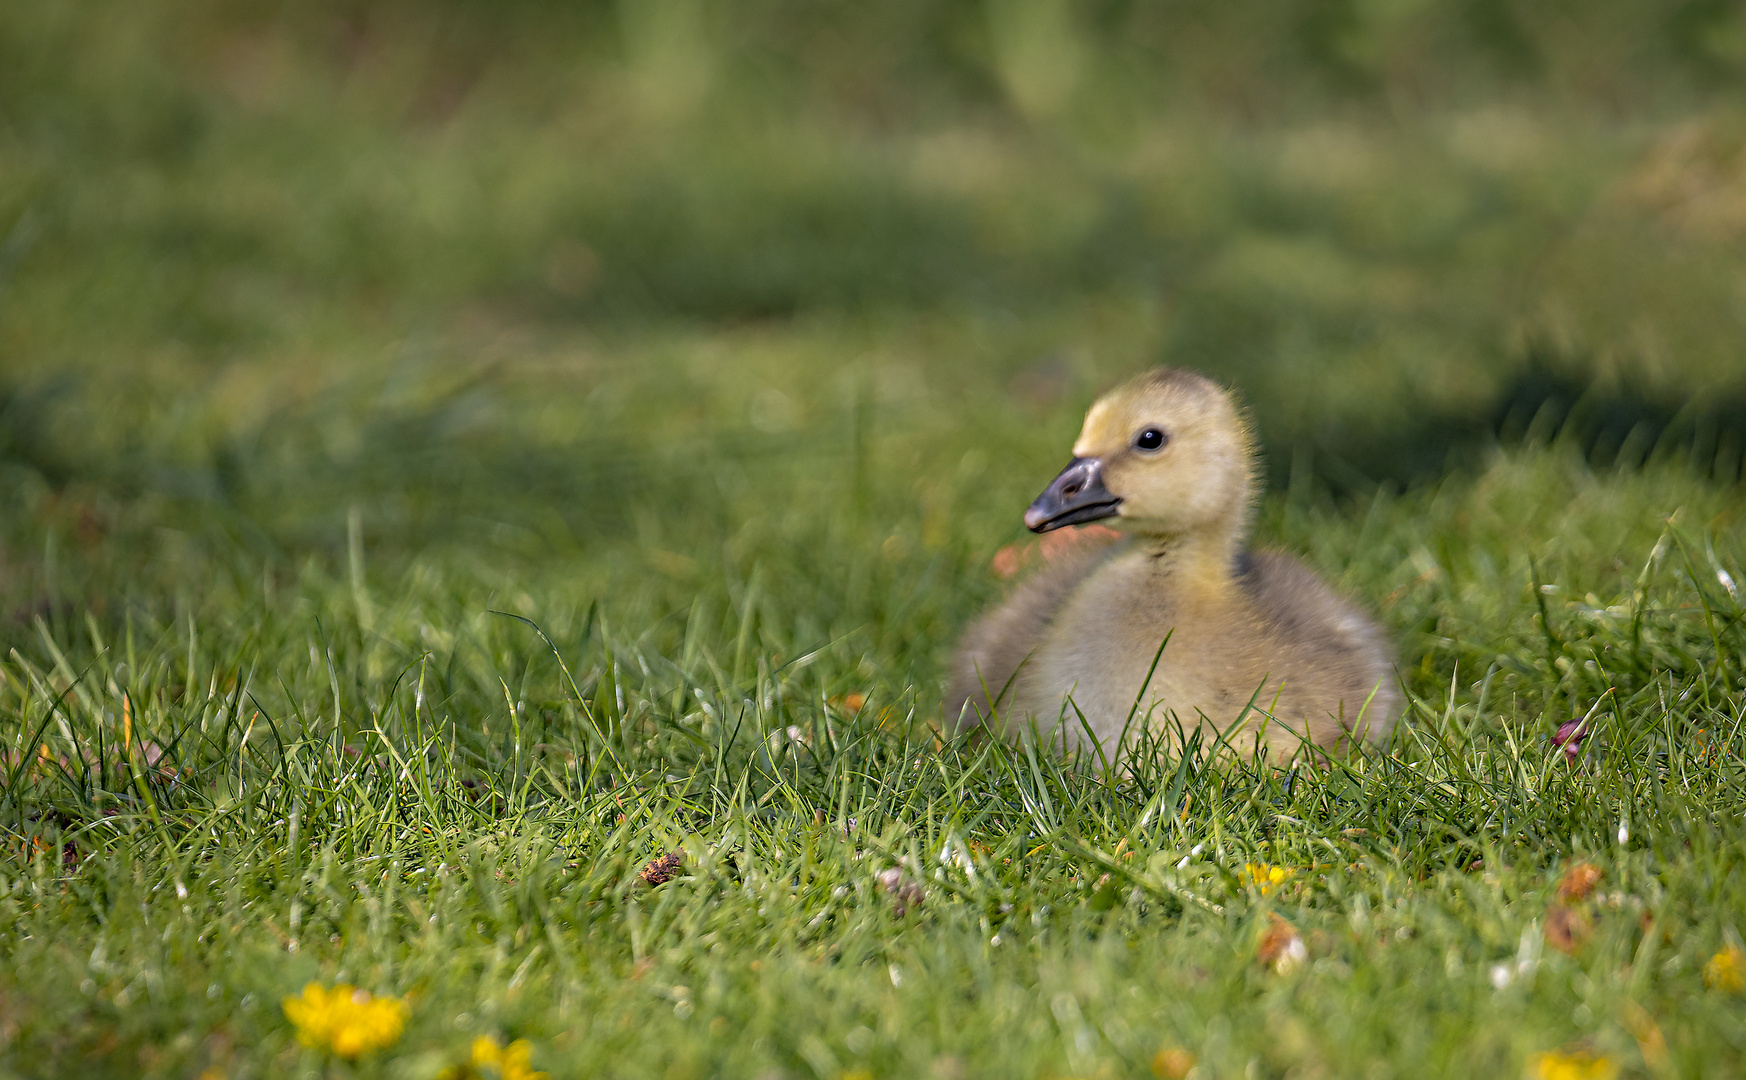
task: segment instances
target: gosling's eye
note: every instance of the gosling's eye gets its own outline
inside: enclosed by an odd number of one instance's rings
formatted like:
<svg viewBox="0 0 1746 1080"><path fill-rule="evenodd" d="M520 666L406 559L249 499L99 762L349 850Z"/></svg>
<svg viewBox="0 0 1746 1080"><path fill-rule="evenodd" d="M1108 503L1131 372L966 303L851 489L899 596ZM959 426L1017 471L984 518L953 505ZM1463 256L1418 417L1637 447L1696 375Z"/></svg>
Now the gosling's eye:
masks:
<svg viewBox="0 0 1746 1080"><path fill-rule="evenodd" d="M1155 451L1161 448L1167 440L1167 436L1160 430L1156 428L1148 428L1141 431L1135 438L1134 443L1135 447L1143 451Z"/></svg>

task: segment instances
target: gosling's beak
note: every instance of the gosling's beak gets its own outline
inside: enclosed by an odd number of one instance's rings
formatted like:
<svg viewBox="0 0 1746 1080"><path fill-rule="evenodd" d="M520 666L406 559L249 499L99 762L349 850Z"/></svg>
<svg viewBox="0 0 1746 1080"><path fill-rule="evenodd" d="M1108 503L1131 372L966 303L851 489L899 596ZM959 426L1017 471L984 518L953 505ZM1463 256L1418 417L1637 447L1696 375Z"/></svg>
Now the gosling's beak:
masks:
<svg viewBox="0 0 1746 1080"><path fill-rule="evenodd" d="M1101 475L1101 461L1096 458L1075 458L1029 507L1023 516L1027 528L1036 533L1044 533L1062 527L1111 517L1117 514L1121 500L1110 493L1103 483Z"/></svg>

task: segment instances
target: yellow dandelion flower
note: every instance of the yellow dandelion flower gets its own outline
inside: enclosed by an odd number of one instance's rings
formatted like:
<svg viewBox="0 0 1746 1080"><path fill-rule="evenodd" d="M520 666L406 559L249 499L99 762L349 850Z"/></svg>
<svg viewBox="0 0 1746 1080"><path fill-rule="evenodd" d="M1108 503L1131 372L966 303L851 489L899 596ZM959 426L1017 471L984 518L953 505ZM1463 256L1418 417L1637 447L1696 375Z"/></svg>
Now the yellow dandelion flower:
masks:
<svg viewBox="0 0 1746 1080"><path fill-rule="evenodd" d="M1746 951L1730 946L1718 952L1707 961L1703 969L1703 981L1707 987L1732 993L1746 992Z"/></svg>
<svg viewBox="0 0 1746 1080"><path fill-rule="evenodd" d="M1264 897L1288 880L1295 872L1292 868L1272 865L1264 863L1247 863L1239 876L1243 884L1255 886Z"/></svg>
<svg viewBox="0 0 1746 1080"><path fill-rule="evenodd" d="M1167 1045L1159 1050L1151 1059L1150 1064L1152 1073L1161 1080L1183 1080L1194 1067L1196 1063L1196 1055L1181 1046Z"/></svg>
<svg viewBox="0 0 1746 1080"><path fill-rule="evenodd" d="M282 1010L297 1030L298 1038L305 1046L326 1051L343 1058L354 1059L367 1052L394 1045L404 1029L409 1010L405 1000L392 997L378 997L348 984L338 984L329 990L312 981L304 987L301 995L282 999Z"/></svg>
<svg viewBox="0 0 1746 1080"><path fill-rule="evenodd" d="M548 1080L548 1073L533 1070L531 1065L532 1046L526 1039L514 1040L506 1048L490 1036L480 1036L474 1040L471 1050L470 1065L482 1075L495 1075L504 1080Z"/></svg>
<svg viewBox="0 0 1746 1080"><path fill-rule="evenodd" d="M1529 1060L1528 1076L1535 1080L1615 1080L1619 1073L1619 1067L1612 1058L1582 1050L1545 1052L1533 1055Z"/></svg>

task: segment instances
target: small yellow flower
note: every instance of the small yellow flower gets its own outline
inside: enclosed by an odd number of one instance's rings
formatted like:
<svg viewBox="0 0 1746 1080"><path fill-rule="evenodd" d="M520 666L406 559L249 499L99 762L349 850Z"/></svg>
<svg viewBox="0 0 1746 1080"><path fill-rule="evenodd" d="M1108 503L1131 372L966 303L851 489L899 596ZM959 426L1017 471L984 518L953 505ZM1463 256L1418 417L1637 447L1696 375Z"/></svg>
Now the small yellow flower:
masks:
<svg viewBox="0 0 1746 1080"><path fill-rule="evenodd" d="M1152 1058L1150 1064L1152 1073L1161 1080L1183 1080L1194 1067L1196 1063L1195 1055L1183 1047L1168 1045L1159 1050Z"/></svg>
<svg viewBox="0 0 1746 1080"><path fill-rule="evenodd" d="M1239 876L1243 884L1255 886L1264 896L1269 894L1292 876L1296 872L1291 868L1271 865L1264 863L1247 863Z"/></svg>
<svg viewBox="0 0 1746 1080"><path fill-rule="evenodd" d="M1533 1055L1529 1060L1528 1076L1535 1080L1615 1080L1619 1072L1618 1064L1609 1057L1582 1050L1545 1052Z"/></svg>
<svg viewBox="0 0 1746 1080"><path fill-rule="evenodd" d="M1707 987L1732 993L1746 992L1746 951L1730 946L1718 952L1707 961L1703 969L1703 981Z"/></svg>
<svg viewBox="0 0 1746 1080"><path fill-rule="evenodd" d="M398 1040L404 1028L409 1011L405 1000L392 997L378 997L347 984L338 984L329 990L312 981L304 987L301 996L283 998L282 1007L285 1015L297 1029L298 1038L305 1046L330 1052L342 1058L353 1059L367 1052L391 1046Z"/></svg>
<svg viewBox="0 0 1746 1080"><path fill-rule="evenodd" d="M548 1080L548 1074L531 1069L532 1046L526 1039L514 1040L506 1048L490 1036L480 1036L474 1040L471 1050L470 1065L482 1075L494 1073L503 1080Z"/></svg>

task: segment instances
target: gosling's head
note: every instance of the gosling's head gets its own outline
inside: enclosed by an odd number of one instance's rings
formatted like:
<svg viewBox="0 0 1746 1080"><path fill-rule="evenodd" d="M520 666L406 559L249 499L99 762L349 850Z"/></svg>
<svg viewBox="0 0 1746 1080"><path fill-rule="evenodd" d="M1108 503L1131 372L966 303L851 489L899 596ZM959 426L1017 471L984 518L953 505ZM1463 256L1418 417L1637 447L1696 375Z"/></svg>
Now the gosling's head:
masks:
<svg viewBox="0 0 1746 1080"><path fill-rule="evenodd" d="M1068 525L1116 517L1138 532L1171 537L1200 531L1241 528L1249 506L1253 468L1252 439L1246 423L1228 391L1197 373L1168 368L1149 371L1105 395L1090 408L1073 449L1074 459L1025 512L1025 524L1039 534Z"/></svg>

